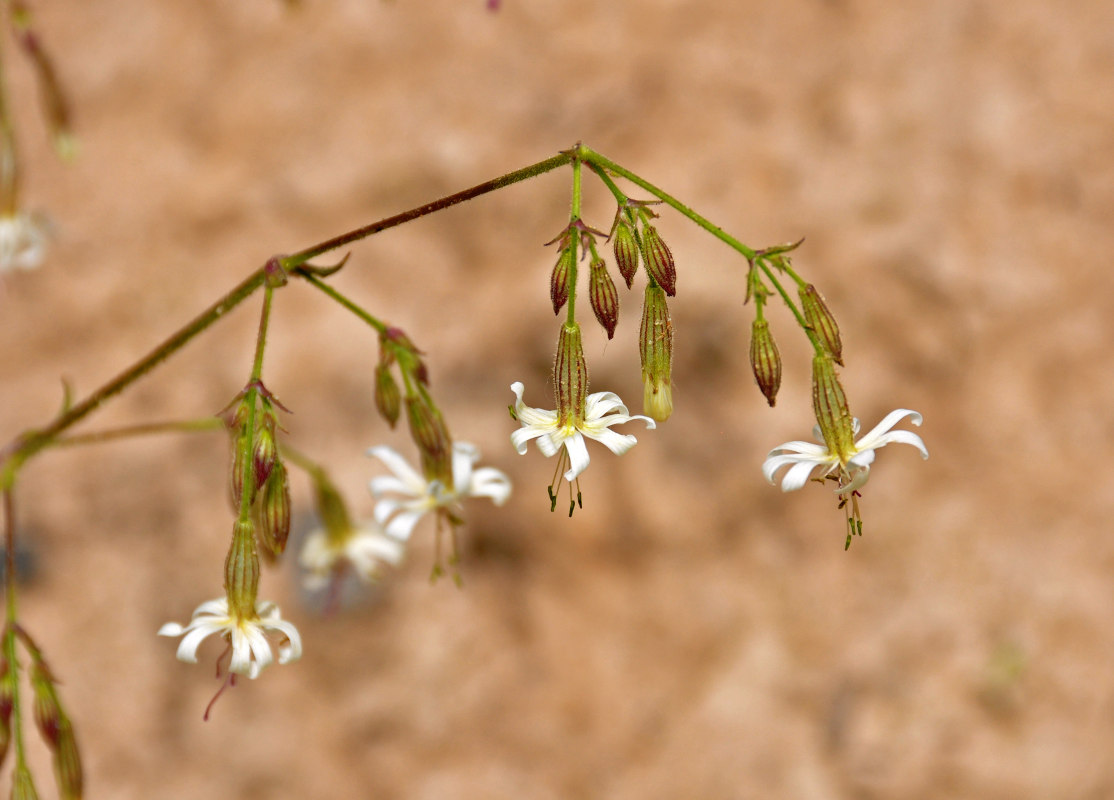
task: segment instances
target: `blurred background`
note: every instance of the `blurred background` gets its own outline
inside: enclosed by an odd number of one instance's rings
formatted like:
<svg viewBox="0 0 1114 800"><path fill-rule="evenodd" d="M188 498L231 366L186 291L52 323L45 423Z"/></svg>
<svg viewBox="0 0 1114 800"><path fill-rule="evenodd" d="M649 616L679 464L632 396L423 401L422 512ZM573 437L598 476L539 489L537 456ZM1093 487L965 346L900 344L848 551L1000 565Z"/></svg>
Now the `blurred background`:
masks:
<svg viewBox="0 0 1114 800"><path fill-rule="evenodd" d="M863 501L865 533L844 553L843 514L819 486L784 496L759 471L767 450L811 431L808 347L782 309L771 312L786 368L777 409L767 408L749 373L742 259L677 215L665 212L659 226L678 262L674 416L621 459L594 445L576 518L549 513L545 490L554 462L510 449L509 383L524 380L529 404L550 407L549 371L557 330L547 293L553 238L568 218L569 171L557 172L360 243L335 285L410 334L425 351L452 429L516 481L508 506L471 505L464 540L463 588L429 583L433 521L419 526L407 564L329 619L302 595L292 562L265 574L262 589L303 632L305 657L227 693L204 724L218 646L208 642L198 666L182 664L155 630L219 593L232 518L225 491L227 441L219 435L149 439L46 454L26 468L17 494L20 532L30 559L20 612L58 674L84 751L89 797L666 798L1098 798L1114 796L1114 623L1111 619L1112 318L1114 227L1114 7L1109 2L805 0L606 3L505 1L495 14L480 0L306 0L293 12L276 0L35 4L39 27L74 103L82 156L66 168L48 153L29 70L6 58L24 160L26 204L51 214L57 238L41 270L4 276L0 285L0 439L49 420L61 401L60 377L86 395L268 259L545 158L580 140L653 181L756 248L806 237L794 264L822 288L844 331L847 396L867 428L897 406L921 411L928 462L906 446L881 450ZM288 407L291 442L327 463L358 516L371 515L369 445L410 446L375 417L372 393L376 340L363 325L302 284L278 293L264 379ZM249 371L259 303L250 301L84 428L216 413L241 388ZM637 345L640 293L625 294L614 341L584 319L593 386L640 404ZM614 210L602 186L587 181L586 221L606 230ZM294 477L299 530L309 526L309 485Z"/></svg>

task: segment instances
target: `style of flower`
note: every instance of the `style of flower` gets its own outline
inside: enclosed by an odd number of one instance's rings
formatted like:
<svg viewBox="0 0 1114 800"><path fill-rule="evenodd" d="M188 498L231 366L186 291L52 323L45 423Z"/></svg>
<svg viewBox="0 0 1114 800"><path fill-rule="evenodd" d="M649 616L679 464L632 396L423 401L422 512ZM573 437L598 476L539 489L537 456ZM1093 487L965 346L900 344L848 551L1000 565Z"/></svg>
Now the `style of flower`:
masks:
<svg viewBox="0 0 1114 800"><path fill-rule="evenodd" d="M185 626L172 622L164 624L158 631L159 636L183 636L177 651L177 658L182 662L197 663L197 651L201 642L214 633L228 641L231 650L230 673L246 675L253 680L275 660L268 634L276 634L280 637L278 662L283 665L301 657L302 647L300 634L292 623L282 620L278 606L270 602L256 602L254 617L246 618L230 614L228 600L224 597L202 603L193 613L191 621Z"/></svg>
<svg viewBox="0 0 1114 800"><path fill-rule="evenodd" d="M506 474L492 467L474 468L481 455L473 444L465 442L454 442L452 457L452 486L447 486L438 480L428 481L406 461L404 457L390 447L380 446L371 448L367 453L381 460L394 474L375 477L368 483L372 495L379 500L374 508L374 516L388 536L400 541L407 541L420 518L430 511L437 511L452 516L452 512L462 499L470 497L487 497L497 505L505 503L511 492L511 483Z"/></svg>
<svg viewBox="0 0 1114 800"><path fill-rule="evenodd" d="M837 482L836 493L842 497L848 496L866 483L876 450L890 443L903 443L911 445L919 450L923 458L928 458L928 452L920 436L908 430L892 430L897 423L908 416L913 425L920 425L923 419L919 413L906 409L899 409L890 413L874 428L855 442L851 452L842 454L831 452L826 445L800 441L788 442L770 451L762 467L766 479L771 483L775 483L777 472L784 467L789 467L781 479L782 490L786 492L802 488L817 468L823 468L823 476L835 475ZM857 436L860 426L857 417L853 422L853 433ZM815 426L813 436L822 441L819 426Z"/></svg>
<svg viewBox="0 0 1114 800"><path fill-rule="evenodd" d="M0 216L0 273L14 269L30 270L39 266L43 260L50 231L45 221L37 215L25 213L18 213L10 216Z"/></svg>
<svg viewBox="0 0 1114 800"><path fill-rule="evenodd" d="M304 582L306 589L312 591L324 588L343 569L349 566L361 582L368 584L375 582L381 575L385 565L397 566L402 560L406 548L403 543L388 536L377 522L367 522L359 527L350 527L348 536L341 538L331 536L325 528L318 529L307 537L299 557L299 562L306 571Z"/></svg>
<svg viewBox="0 0 1114 800"><path fill-rule="evenodd" d="M630 415L627 407L614 392L600 392L589 395L584 403L583 418L577 419L572 414L564 424L559 423L558 412L526 406L523 400L524 384L517 381L510 386L516 397L513 413L522 426L511 434L511 442L520 455L525 454L529 440L536 440L537 449L547 458L555 455L564 447L562 459L566 459L569 467L564 473L565 479L571 483L589 466L590 459L584 437L598 441L617 455L622 455L638 443L635 436L610 430L611 426L637 420L644 421L648 430L657 427L653 419L640 415Z"/></svg>

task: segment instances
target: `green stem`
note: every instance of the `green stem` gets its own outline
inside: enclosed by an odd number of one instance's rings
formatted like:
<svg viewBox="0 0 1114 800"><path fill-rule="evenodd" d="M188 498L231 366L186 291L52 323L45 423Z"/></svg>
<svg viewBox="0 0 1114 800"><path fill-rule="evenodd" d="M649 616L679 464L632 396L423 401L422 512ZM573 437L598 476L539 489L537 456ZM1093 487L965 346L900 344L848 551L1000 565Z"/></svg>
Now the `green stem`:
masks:
<svg viewBox="0 0 1114 800"><path fill-rule="evenodd" d="M68 447L102 443L127 438L158 434L177 433L207 432L226 429L226 423L219 417L206 417L201 419L158 422L134 425L83 434L59 437L54 442L55 447Z"/></svg>
<svg viewBox="0 0 1114 800"><path fill-rule="evenodd" d="M360 306L314 274L304 271L294 273L300 277L361 319L381 335L385 335L388 326L365 310Z"/></svg>
<svg viewBox="0 0 1114 800"><path fill-rule="evenodd" d="M6 592L5 615L6 623L3 633L3 648L10 672L11 698L12 707L10 721L11 728L10 735L15 744L16 764L22 766L25 762L22 722L19 673L20 667L16 650L17 608L15 545L15 528L14 507L11 490L5 488L0 494L4 516L5 576L5 588Z"/></svg>
<svg viewBox="0 0 1114 800"><path fill-rule="evenodd" d="M242 459L241 490L239 518L242 523L250 522L250 512L255 494L255 482L254 459L256 403L262 383L261 379L264 353L274 290L270 285L265 285L263 303L252 369L243 402L247 409L247 415L242 428L243 434L237 443L237 447L246 447L247 451Z"/></svg>
<svg viewBox="0 0 1114 800"><path fill-rule="evenodd" d="M295 268L318 256L401 224L439 211L513 184L544 174L569 163L573 158L573 151L566 151L552 157L446 197L343 234L281 259L284 268L288 270Z"/></svg>
<svg viewBox="0 0 1114 800"><path fill-rule="evenodd" d="M572 162L573 177L569 232L570 234L569 245L571 257L568 281L569 285L569 291L567 305L567 325L576 325L575 309L578 278L578 247L581 237L579 228L574 225L580 221L582 201L582 171L580 158L574 158Z"/></svg>

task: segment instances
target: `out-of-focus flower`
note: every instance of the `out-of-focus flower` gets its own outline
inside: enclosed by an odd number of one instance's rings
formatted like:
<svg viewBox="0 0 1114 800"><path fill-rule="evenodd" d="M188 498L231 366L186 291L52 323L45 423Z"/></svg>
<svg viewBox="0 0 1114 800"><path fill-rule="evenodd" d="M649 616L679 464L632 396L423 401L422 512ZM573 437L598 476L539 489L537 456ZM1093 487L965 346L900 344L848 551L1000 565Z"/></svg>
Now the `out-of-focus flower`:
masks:
<svg viewBox="0 0 1114 800"><path fill-rule="evenodd" d="M643 420L649 430L656 427L654 420L646 416L630 415L627 408L613 391L590 394L585 401L583 417L579 418L571 414L563 425L558 420L558 412L526 406L523 400L524 384L516 381L510 386L516 397L513 412L521 427L510 434L512 443L519 454L526 454L528 441L534 439L539 450L547 458L555 455L564 447L569 466L563 477L571 483L590 463L584 436L600 442L618 456L631 449L638 442L635 436L622 434L609 430L611 426L637 420Z"/></svg>
<svg viewBox="0 0 1114 800"><path fill-rule="evenodd" d="M846 496L863 486L867 481L876 450L890 443L906 443L918 449L924 459L929 456L921 436L906 430L890 430L902 419L909 417L912 424L919 426L923 420L920 414L909 409L899 409L890 413L874 428L855 442L849 453L833 453L827 445L800 441L791 441L771 450L763 465L763 473L770 484L775 482L777 472L784 467L789 467L781 481L782 490L788 492L803 487L817 467L823 468L824 477L837 472L836 494ZM853 420L853 434L858 435L859 419ZM822 435L817 425L813 435L822 442Z"/></svg>
<svg viewBox="0 0 1114 800"><path fill-rule="evenodd" d="M270 602L256 602L254 616L246 618L230 614L228 600L224 597L202 603L193 613L191 621L185 626L172 622L164 624L158 631L159 636L183 636L177 651L177 659L196 664L198 647L203 640L211 635L216 634L228 641L231 649L230 672L245 675L253 680L275 660L268 634L276 634L280 637L278 662L283 665L301 657L302 647L300 634L292 623L282 620L278 606Z"/></svg>
<svg viewBox="0 0 1114 800"><path fill-rule="evenodd" d="M375 520L383 526L387 535L399 541L407 541L419 519L428 512L435 510L450 515L463 499L470 497L486 497L501 506L511 494L511 482L504 472L491 467L474 468L480 457L479 449L467 442L454 442L452 455L452 486L448 486L438 480L428 480L417 471L397 452L390 447L380 446L371 448L367 453L381 460L394 474L375 477L368 484L372 495L378 499L374 512Z"/></svg>
<svg viewBox="0 0 1114 800"><path fill-rule="evenodd" d="M49 237L49 227L45 219L37 215L22 212L11 216L0 216L0 273L16 269L28 270L38 267L42 262Z"/></svg>
<svg viewBox="0 0 1114 800"><path fill-rule="evenodd" d="M346 537L336 537L324 528L316 530L307 537L299 558L300 565L307 571L304 581L305 587L311 591L323 588L345 567L350 567L362 583L374 583L381 575L385 565L397 566L402 560L405 549L403 543L388 536L377 522L367 522L358 527L351 527Z"/></svg>

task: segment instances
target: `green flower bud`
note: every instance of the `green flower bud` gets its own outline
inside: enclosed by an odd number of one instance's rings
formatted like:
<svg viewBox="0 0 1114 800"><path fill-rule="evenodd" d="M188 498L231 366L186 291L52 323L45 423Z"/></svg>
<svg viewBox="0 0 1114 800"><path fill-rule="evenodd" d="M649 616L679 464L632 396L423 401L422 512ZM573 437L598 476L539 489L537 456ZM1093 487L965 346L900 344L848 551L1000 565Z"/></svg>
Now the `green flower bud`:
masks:
<svg viewBox="0 0 1114 800"><path fill-rule="evenodd" d="M401 402L400 390L394 378L389 365L381 362L375 369L375 404L380 416L394 429L400 414Z"/></svg>
<svg viewBox="0 0 1114 800"><path fill-rule="evenodd" d="M266 483L276 463L278 449L275 437L275 422L272 415L267 415L263 424L258 429L253 450L253 464L256 487L261 487Z"/></svg>
<svg viewBox="0 0 1114 800"><path fill-rule="evenodd" d="M782 379L782 364L779 352L766 320L762 319L755 319L752 325L752 334L750 346L750 359L754 376L761 391L766 398L770 407L775 406L776 396Z"/></svg>
<svg viewBox="0 0 1114 800"><path fill-rule="evenodd" d="M572 248L566 248L561 250L551 276L551 298L555 315L562 309L568 299L570 291L572 270L575 256Z"/></svg>
<svg viewBox="0 0 1114 800"><path fill-rule="evenodd" d="M339 492L322 471L314 475L314 490L316 510L330 545L340 549L352 534L353 528L345 503Z"/></svg>
<svg viewBox="0 0 1114 800"><path fill-rule="evenodd" d="M640 353L644 390L643 412L657 421L666 421L673 411L671 380L671 370L673 350L673 331L664 287L647 285L645 292L642 319L640 330Z"/></svg>
<svg viewBox="0 0 1114 800"><path fill-rule="evenodd" d="M799 294L806 323L816 334L827 351L836 363L843 367L842 352L842 344L839 329L834 317L828 308L822 296L812 283L799 287Z"/></svg>
<svg viewBox="0 0 1114 800"><path fill-rule="evenodd" d="M602 259L596 259L591 262L590 269L589 295L592 308L599 323L606 331L609 339L613 338L618 318L618 298L616 288Z"/></svg>
<svg viewBox="0 0 1114 800"><path fill-rule="evenodd" d="M632 228L625 220L620 220L617 224L613 237L614 252L617 266L629 290L638 268L639 256L638 246Z"/></svg>
<svg viewBox="0 0 1114 800"><path fill-rule="evenodd" d="M58 746L54 756L54 767L60 800L81 800L83 793L83 771L79 752L72 725L67 719L67 723L60 733Z"/></svg>
<svg viewBox="0 0 1114 800"><path fill-rule="evenodd" d="M288 473L281 459L275 465L267 481L263 487L259 512L258 529L263 557L270 561L276 560L284 551L289 535L291 523L291 504Z"/></svg>
<svg viewBox="0 0 1114 800"><path fill-rule="evenodd" d="M18 764L13 774L11 800L38 800L38 796L34 784L32 776L26 764Z"/></svg>
<svg viewBox="0 0 1114 800"><path fill-rule="evenodd" d="M11 718L14 706L14 684L16 677L7 659L0 655L0 765L1 767L6 757L11 738Z"/></svg>
<svg viewBox="0 0 1114 800"><path fill-rule="evenodd" d="M669 249L661 238L654 226L648 224L643 227L642 236L642 251L646 269L660 287L670 296L675 296L676 280L676 272L673 258Z"/></svg>
<svg viewBox="0 0 1114 800"><path fill-rule="evenodd" d="M826 354L813 357L812 391L814 412L825 443L830 453L839 457L843 464L853 455L854 444L853 421L842 386L837 376L832 358Z"/></svg>
<svg viewBox="0 0 1114 800"><path fill-rule="evenodd" d="M588 383L588 371L582 345L581 331L577 323L566 323L562 325L559 336L553 371L558 419L558 425L578 424L584 420Z"/></svg>
<svg viewBox="0 0 1114 800"><path fill-rule="evenodd" d="M427 480L439 480L445 485L452 486L451 460L452 442L447 428L439 411L422 395L414 395L406 399L406 404L411 437L417 446L421 457L423 472Z"/></svg>

